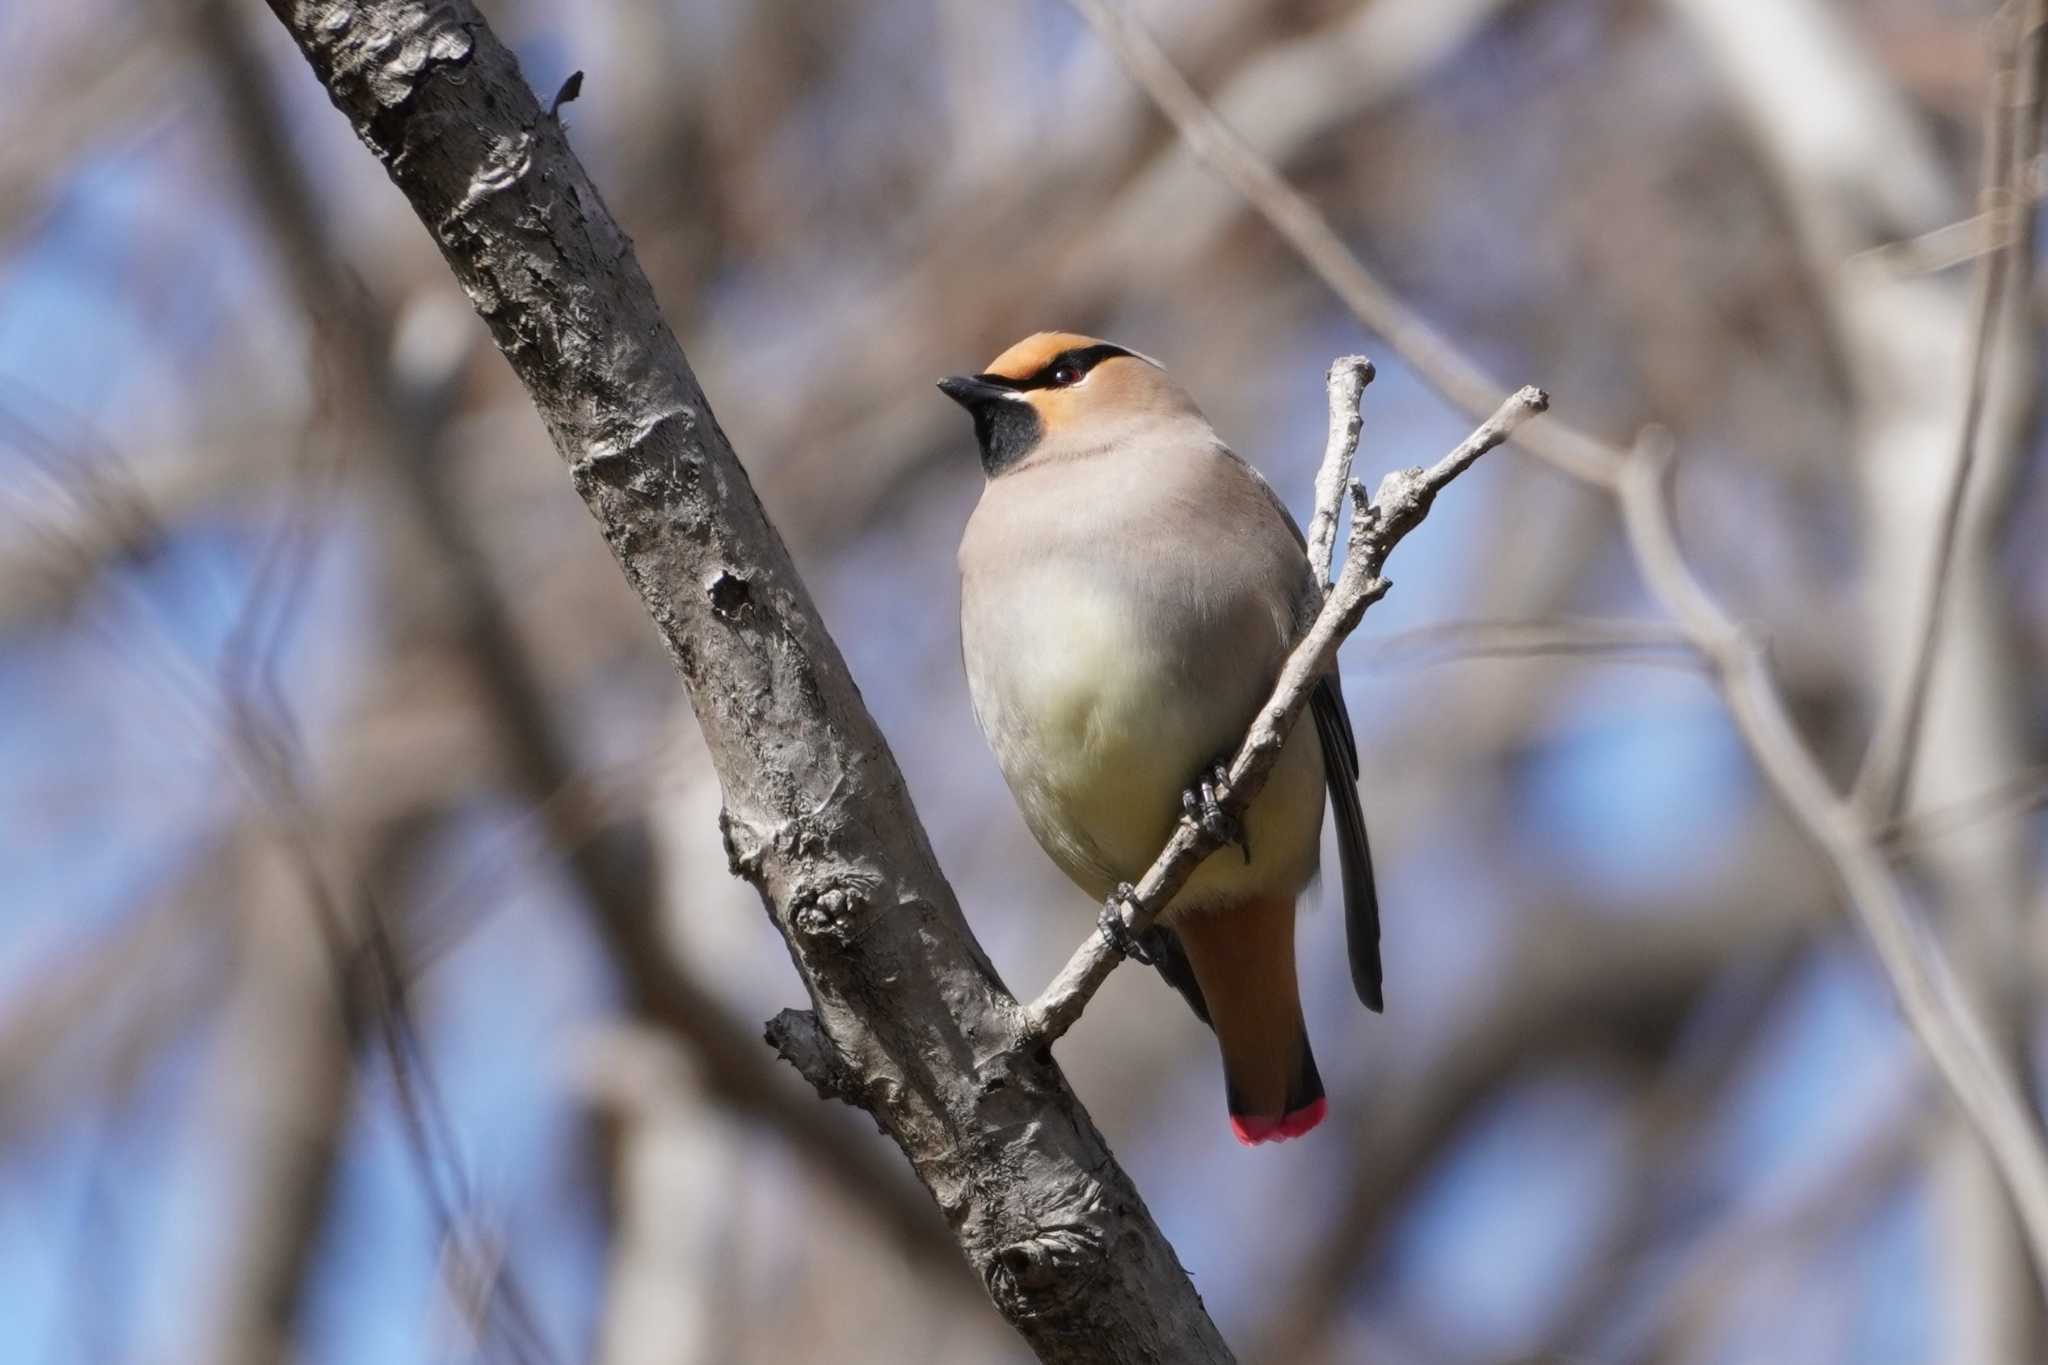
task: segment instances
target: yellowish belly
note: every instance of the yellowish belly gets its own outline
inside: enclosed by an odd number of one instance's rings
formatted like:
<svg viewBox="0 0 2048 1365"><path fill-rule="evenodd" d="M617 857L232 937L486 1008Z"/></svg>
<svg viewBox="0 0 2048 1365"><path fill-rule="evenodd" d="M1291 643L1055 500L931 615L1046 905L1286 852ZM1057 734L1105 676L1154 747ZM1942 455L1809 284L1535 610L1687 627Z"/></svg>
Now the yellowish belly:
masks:
<svg viewBox="0 0 2048 1365"><path fill-rule="evenodd" d="M1056 612L1023 604L1004 623L1011 632L997 662L969 657L978 713L1027 823L1051 856L1091 897L1105 897L1118 881L1135 881L1158 855L1181 812L1181 795L1210 763L1230 758L1267 681L1245 675L1241 661L1177 651L1136 624L1128 606L1097 590L1069 584L1058 596ZM1257 894L1296 894L1314 874L1323 804L1321 760L1311 725L1304 723L1295 733L1245 823L1253 858L1229 848L1208 859L1175 903L1176 909Z"/></svg>

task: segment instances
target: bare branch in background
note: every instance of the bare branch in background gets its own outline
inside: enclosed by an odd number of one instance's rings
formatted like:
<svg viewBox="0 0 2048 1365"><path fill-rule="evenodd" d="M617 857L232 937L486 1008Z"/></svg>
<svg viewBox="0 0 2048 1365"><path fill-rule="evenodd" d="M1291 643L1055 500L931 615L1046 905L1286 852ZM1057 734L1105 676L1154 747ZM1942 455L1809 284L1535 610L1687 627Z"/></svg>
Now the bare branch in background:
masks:
<svg viewBox="0 0 2048 1365"><path fill-rule="evenodd" d="M1992 1040L1982 1005L1963 992L1935 944L1915 928L1902 887L1849 801L1835 793L1805 746L1765 665L1763 650L1730 620L1687 569L1670 526L1666 490L1670 451L1652 439L1626 465L1621 495L1632 544L1654 594L1713 662L1736 723L1776 791L1832 860L1847 892L1848 905L1875 950L1906 1019L1997 1163L2025 1225L2039 1275L2048 1272L2048 1153L2043 1150L2040 1127Z"/></svg>
<svg viewBox="0 0 2048 1365"><path fill-rule="evenodd" d="M1705 667L1685 634L1666 623L1592 618L1561 618L1544 620L1457 620L1374 637L1372 652L1359 665L1370 672L1488 659L1553 657L1603 659L1619 663L1654 664L1697 671Z"/></svg>
<svg viewBox="0 0 2048 1365"><path fill-rule="evenodd" d="M61 617L74 607L105 569L144 559L162 545L164 527L179 525L201 510L240 506L273 490L288 467L276 457L300 438L298 428L279 425L274 428L216 433L213 438L111 471L82 472L62 498L47 499L0 543L0 629L13 629Z"/></svg>
<svg viewBox="0 0 2048 1365"><path fill-rule="evenodd" d="M1674 1201L1670 1175L1689 1143L1716 1116L1739 1104L1747 1065L1767 1039L1777 1011L1793 993L1807 964L1802 956L1786 954L1772 960L1738 990L1739 1006L1708 1015L1692 1039L1681 1026L1665 1036L1669 1047L1656 1059L1621 1120L1618 1186L1599 1232L1601 1241L1591 1269L1567 1294L1546 1335L1552 1348L1542 1354L1563 1359L1588 1352L1612 1325L1625 1319L1622 1305L1657 1253Z"/></svg>
<svg viewBox="0 0 2048 1365"><path fill-rule="evenodd" d="M1878 832L1884 842L1896 844L1938 839L1982 821L2005 819L2037 810L2048 804L2048 767L2036 766L1984 791L1957 801L1923 808L1891 822Z"/></svg>
<svg viewBox="0 0 2048 1365"><path fill-rule="evenodd" d="M1944 805L1970 798L2027 765L2033 730L2030 705L2014 686L2030 670L2015 605L1993 547L2038 431L2038 326L2027 309L2000 307L1995 337L1977 346L1988 317L1951 278L1898 276L1849 263L1875 244L1958 217L1953 176L1910 93L1897 87L1840 8L1809 0L1666 0L1707 60L1788 218L1851 400L1842 424L1864 545L1860 587L1868 642L1842 656L1850 686L1877 699L1878 720L1864 769L1890 785L1911 768L1913 804ZM2023 974L2040 855L2018 823L1981 822L1913 850L1915 881L1940 927L1948 974L1968 999L2002 1068L2027 1090L2036 983ZM1952 1359L2033 1359L2042 1356L2041 1261L2009 1189L2010 1174L1958 1115L1930 1154L1944 1306L1939 1356ZM2008 176L2005 160L2033 131L2006 131L2019 115L2008 76L1979 103L1985 134L1981 176L1987 188ZM2039 20L2034 0L2014 0L1992 24L1973 24L1972 49L1990 47L1988 67L2010 70ZM1893 813L1870 800L1874 785L1856 782L1851 801L1874 838ZM1973 476L1958 485L1957 429L1974 421ZM1911 759L1899 754L1908 709L1921 713ZM1951 540L1946 517L1962 492L1961 523ZM2031 250L2007 272L2010 280L2031 272ZM1926 614L1938 591L1939 617Z"/></svg>
<svg viewBox="0 0 2048 1365"><path fill-rule="evenodd" d="M2001 322L2004 308L2023 309L2030 294L2037 195L2021 188L2040 151L2043 53L2048 50L2048 10L2037 0L2028 0L2013 7L2019 38L2002 43L1988 101L1980 212L1991 247L1978 260L1972 296L1967 395L1923 585L1912 608L1909 651L1900 684L1882 709L1852 795L1874 823L1895 819L1908 801L1955 563L1980 445L1998 343L2008 330Z"/></svg>
<svg viewBox="0 0 2048 1365"><path fill-rule="evenodd" d="M35 83L14 96L15 111L33 117L35 136L12 138L0 145L0 251L12 245L50 206L52 192L74 160L105 144L137 139L138 126L160 117L171 102L173 63L163 49L164 30L172 26L181 0L164 5L139 7L131 14L119 49L98 48L74 54L74 60L37 70Z"/></svg>
<svg viewBox="0 0 2048 1365"><path fill-rule="evenodd" d="M602 1036L588 1047L583 1084L615 1127L618 1231L613 1240L601 1340L594 1358L608 1365L707 1365L736 1358L729 1339L738 1328L731 1313L720 1308L722 1281L728 1277L738 1211L731 1181L736 1160L733 1136L702 1120L702 1105L715 1097L698 1090L679 1051L657 1036L637 1037L624 1031Z"/></svg>
<svg viewBox="0 0 2048 1365"><path fill-rule="evenodd" d="M1795 1263L1844 1227L1870 1215L1907 1178L1932 1127L1921 1114L1907 1113L1882 1115L1876 1127L1846 1158L1815 1174L1805 1188L1776 1198L1756 1200L1712 1231L1678 1260L1659 1324L1641 1358L1662 1365L1678 1365L1698 1359L1702 1343L1710 1339L1736 1282L1763 1255L1775 1264Z"/></svg>
<svg viewBox="0 0 2048 1365"><path fill-rule="evenodd" d="M227 1130L219 1141L241 1170L229 1236L212 1285L212 1306L193 1357L230 1365L280 1365L296 1357L296 1324L304 1286L329 1206L332 1176L353 1107L355 1062L347 1025L352 1011L337 995L347 980L332 970L327 945L290 855L273 839L257 832L242 851L246 881L237 900L241 966L214 1080L223 1092L214 1108Z"/></svg>
<svg viewBox="0 0 2048 1365"><path fill-rule="evenodd" d="M0 1140L20 1144L59 1116L93 1103L112 1109L144 1069L140 1060L170 1039L179 1038L224 993L226 924L213 910L234 891L228 863L238 840L225 836L196 857L197 871L153 892L150 902L129 915L109 937L43 967L29 989L18 993L0 1018Z"/></svg>

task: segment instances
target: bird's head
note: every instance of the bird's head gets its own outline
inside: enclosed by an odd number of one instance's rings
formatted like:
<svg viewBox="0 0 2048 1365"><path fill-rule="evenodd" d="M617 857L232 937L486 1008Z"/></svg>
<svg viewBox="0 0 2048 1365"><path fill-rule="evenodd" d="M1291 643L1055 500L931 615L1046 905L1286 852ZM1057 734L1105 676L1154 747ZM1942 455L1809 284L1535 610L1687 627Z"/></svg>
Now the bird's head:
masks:
<svg viewBox="0 0 2048 1365"><path fill-rule="evenodd" d="M991 477L1050 459L1074 458L1110 450L1156 421L1201 416L1190 398L1156 361L1113 343L1073 333L1042 331L1012 345L978 374L950 376L938 382L940 389L972 415L986 473Z"/></svg>

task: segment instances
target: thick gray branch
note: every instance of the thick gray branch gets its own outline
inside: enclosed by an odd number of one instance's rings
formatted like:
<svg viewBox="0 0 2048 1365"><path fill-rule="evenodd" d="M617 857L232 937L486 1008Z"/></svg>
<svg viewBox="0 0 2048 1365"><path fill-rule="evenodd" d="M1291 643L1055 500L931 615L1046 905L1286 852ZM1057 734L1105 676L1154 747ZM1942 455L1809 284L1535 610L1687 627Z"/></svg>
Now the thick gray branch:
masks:
<svg viewBox="0 0 2048 1365"><path fill-rule="evenodd" d="M539 106L509 54L468 0L270 0L335 102L407 196L527 389L620 564L661 631L687 686L727 800L722 825L732 869L757 887L811 994L820 1033L846 1067L847 1089L908 1155L1003 1313L1046 1361L1228 1361L1230 1356L1173 1253L1049 1057L1016 1048L1017 1008L970 934L909 803L901 775L664 320L626 239L568 146L559 120Z"/></svg>

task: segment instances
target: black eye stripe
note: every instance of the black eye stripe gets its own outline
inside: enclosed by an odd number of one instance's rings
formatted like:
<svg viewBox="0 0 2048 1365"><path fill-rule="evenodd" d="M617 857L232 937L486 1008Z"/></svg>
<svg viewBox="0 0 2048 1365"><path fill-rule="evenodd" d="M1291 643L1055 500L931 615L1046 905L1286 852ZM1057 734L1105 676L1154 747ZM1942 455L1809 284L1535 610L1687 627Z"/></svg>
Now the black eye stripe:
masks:
<svg viewBox="0 0 2048 1365"><path fill-rule="evenodd" d="M1071 349L1055 356L1031 376L1019 379L989 373L979 374L976 378L995 385L1020 392L1057 386L1051 376L1063 366L1074 366L1084 375L1097 365L1110 358L1133 355L1127 349L1106 342L1088 347Z"/></svg>

